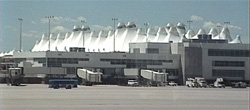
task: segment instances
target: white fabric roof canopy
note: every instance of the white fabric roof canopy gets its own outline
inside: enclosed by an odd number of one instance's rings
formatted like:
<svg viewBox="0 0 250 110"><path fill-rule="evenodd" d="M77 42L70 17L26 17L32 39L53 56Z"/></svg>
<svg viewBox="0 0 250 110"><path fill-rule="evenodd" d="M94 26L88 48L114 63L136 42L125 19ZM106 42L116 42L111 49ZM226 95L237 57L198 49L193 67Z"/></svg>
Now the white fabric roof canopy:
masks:
<svg viewBox="0 0 250 110"><path fill-rule="evenodd" d="M124 23L118 23L118 26L114 34L113 30L102 30L97 32L90 30L89 26L85 25L81 27L74 26L74 28L72 32L64 34L50 35L50 51L69 51L69 47L77 47L81 48L84 47L86 52L108 52L113 51L114 45L114 36L115 38L115 51L122 51L129 52L129 42L146 42L147 38L149 42L167 42L165 43L174 42L181 42L188 39L197 39L199 34L207 34L204 29L199 29L197 33L192 30L187 31L182 23L179 23L175 26L169 22L166 27L160 27L156 30L153 28L149 28L146 30L141 28L137 28L134 22L129 22L125 25ZM239 36L232 40L230 33L228 28L224 27L219 33L215 28L211 28L208 34L212 34L212 39L226 39L230 43L242 43ZM43 35L40 41L36 42L32 50L33 51L49 51L49 43L48 36Z"/></svg>

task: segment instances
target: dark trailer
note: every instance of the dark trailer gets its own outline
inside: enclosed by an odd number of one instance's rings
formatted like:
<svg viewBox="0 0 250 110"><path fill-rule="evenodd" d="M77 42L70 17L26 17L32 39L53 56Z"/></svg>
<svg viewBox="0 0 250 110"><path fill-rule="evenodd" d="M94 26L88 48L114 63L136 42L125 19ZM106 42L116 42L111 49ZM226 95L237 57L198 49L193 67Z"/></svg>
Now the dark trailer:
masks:
<svg viewBox="0 0 250 110"><path fill-rule="evenodd" d="M50 79L49 82L49 88L59 89L60 88L67 88L65 89L77 88L78 80L74 79Z"/></svg>

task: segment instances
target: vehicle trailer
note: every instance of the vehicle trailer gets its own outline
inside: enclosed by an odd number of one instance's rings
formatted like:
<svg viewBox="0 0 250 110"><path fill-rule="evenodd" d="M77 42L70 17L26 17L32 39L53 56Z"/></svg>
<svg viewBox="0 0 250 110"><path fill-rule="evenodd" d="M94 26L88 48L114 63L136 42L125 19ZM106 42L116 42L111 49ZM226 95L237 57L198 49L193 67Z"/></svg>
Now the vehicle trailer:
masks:
<svg viewBox="0 0 250 110"><path fill-rule="evenodd" d="M59 89L60 88L67 88L65 89L77 88L78 81L75 79L50 79L49 82L49 88Z"/></svg>
<svg viewBox="0 0 250 110"><path fill-rule="evenodd" d="M20 86L21 84L22 79L24 75L23 72L22 68L8 68L8 82L6 83L10 84L9 83L13 86Z"/></svg>

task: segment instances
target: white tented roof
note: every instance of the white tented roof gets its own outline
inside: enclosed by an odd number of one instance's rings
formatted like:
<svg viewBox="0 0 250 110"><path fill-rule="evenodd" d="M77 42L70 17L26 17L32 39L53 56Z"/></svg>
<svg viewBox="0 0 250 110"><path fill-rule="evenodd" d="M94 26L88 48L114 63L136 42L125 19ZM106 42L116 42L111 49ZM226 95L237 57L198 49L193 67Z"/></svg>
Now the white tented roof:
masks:
<svg viewBox="0 0 250 110"><path fill-rule="evenodd" d="M198 39L198 35L205 34L206 34L205 30L203 29L199 29L197 33L194 37L191 38L194 39Z"/></svg>
<svg viewBox="0 0 250 110"><path fill-rule="evenodd" d="M134 22L130 22L126 23L118 23L116 31L111 30L107 30L95 31L91 30L89 26L86 25L82 26L74 26L73 31L65 34L58 34L50 35L50 51L69 51L69 47L74 47L85 48L85 51L90 52L107 52L114 51L114 36L115 38L115 51L122 51L129 52L129 43L132 42L163 42L167 43L172 42L181 42L185 41L189 39L198 39L198 34L207 34L204 29L199 29L197 33L192 30L185 31L185 25L181 23L177 23L175 27L172 23L168 23L166 27L152 28L145 29L138 28ZM240 36L237 37L232 41L230 34L229 28L223 28L219 34L215 28L211 28L208 34L212 34L212 39L225 39L229 41L229 43L241 43ZM48 35L42 35L41 40L40 40L34 44L32 51L49 51L48 44L49 44Z"/></svg>
<svg viewBox="0 0 250 110"><path fill-rule="evenodd" d="M211 28L208 34L213 36L211 37L213 38L218 35L218 31L214 28Z"/></svg>
<svg viewBox="0 0 250 110"><path fill-rule="evenodd" d="M179 34L176 27L171 27L168 32L168 34L166 38L168 39L165 41L170 42L170 41L173 42L179 42L180 38Z"/></svg>
<svg viewBox="0 0 250 110"><path fill-rule="evenodd" d="M195 36L195 32L192 30L188 30L186 34L185 33L186 38L190 39Z"/></svg>
<svg viewBox="0 0 250 110"><path fill-rule="evenodd" d="M185 34L183 34L180 39L179 42L183 43L182 42L188 41L188 40L185 36Z"/></svg>
<svg viewBox="0 0 250 110"><path fill-rule="evenodd" d="M175 26L171 23L168 23L166 27L168 30L172 27Z"/></svg>
<svg viewBox="0 0 250 110"><path fill-rule="evenodd" d="M242 44L242 43L241 39L239 35L237 35L235 39L234 39L230 42L228 43L237 44Z"/></svg>

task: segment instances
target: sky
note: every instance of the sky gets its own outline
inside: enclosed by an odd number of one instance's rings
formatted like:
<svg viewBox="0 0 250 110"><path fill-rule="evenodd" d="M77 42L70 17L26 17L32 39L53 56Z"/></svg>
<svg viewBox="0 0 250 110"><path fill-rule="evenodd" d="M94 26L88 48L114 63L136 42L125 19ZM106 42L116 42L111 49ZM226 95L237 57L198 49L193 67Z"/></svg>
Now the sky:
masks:
<svg viewBox="0 0 250 110"><path fill-rule="evenodd" d="M196 32L201 28L205 29L207 33L211 27L217 27L217 25L225 26L224 22L229 22L231 23L226 25L230 28L231 36L234 39L236 35L240 35L243 43L249 43L249 0L0 0L0 52L15 50L19 50L20 28L20 22L17 18L22 18L22 46L24 51L29 51L37 41L41 39L42 34L48 33L48 20L44 16L55 16L51 21L51 33L64 33L72 31L74 25L82 25L81 21L85 20L92 30L112 29L113 24L112 18L118 18L118 22L125 22L134 21L138 28L145 28L144 23L149 23L151 28L158 27L165 27L167 23L171 23L175 25L179 22L184 23L188 27L187 21L190 20L194 21L190 25L192 30Z"/></svg>

